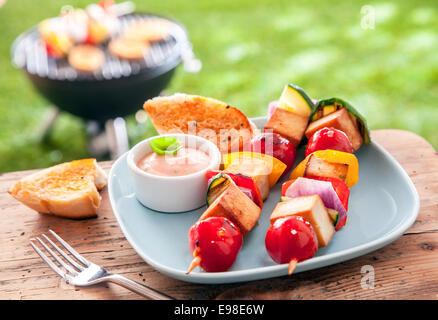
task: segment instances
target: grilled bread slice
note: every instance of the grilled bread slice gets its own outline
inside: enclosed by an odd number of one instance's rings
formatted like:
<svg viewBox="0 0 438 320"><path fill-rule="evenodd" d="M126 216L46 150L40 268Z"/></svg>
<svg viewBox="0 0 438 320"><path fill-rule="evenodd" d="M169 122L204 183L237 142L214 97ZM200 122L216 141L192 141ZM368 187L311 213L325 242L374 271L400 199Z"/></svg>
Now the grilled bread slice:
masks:
<svg viewBox="0 0 438 320"><path fill-rule="evenodd" d="M16 182L8 192L16 199L32 209L42 213L55 215L74 219L85 218L96 216L96 211L100 204L101 198L98 191L102 189L106 184L106 175L103 170L99 167L95 159L84 159L60 164L34 173Z"/></svg>
<svg viewBox="0 0 438 320"><path fill-rule="evenodd" d="M251 139L258 131L252 122L238 109L218 100L213 99L200 96L178 93L171 96L161 97L157 97L146 101L143 107L150 117L154 126L159 134L172 133L183 133L197 135L205 138L216 144L222 153L241 151L249 144Z"/></svg>

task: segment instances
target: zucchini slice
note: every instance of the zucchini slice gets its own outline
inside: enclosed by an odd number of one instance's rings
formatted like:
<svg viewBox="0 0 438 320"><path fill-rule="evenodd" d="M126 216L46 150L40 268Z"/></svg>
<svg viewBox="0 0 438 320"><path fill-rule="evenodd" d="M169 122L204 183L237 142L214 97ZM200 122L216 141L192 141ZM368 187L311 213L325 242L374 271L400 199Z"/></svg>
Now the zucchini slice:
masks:
<svg viewBox="0 0 438 320"><path fill-rule="evenodd" d="M327 210L331 219L333 222L333 223L335 227L337 223L339 218L339 212L333 209L328 209L327 207Z"/></svg>
<svg viewBox="0 0 438 320"><path fill-rule="evenodd" d="M296 85L292 84L287 84L284 88L279 100L279 107L284 109L289 110L297 114L308 117L310 116L314 108L314 104L311 99L306 93L303 89Z"/></svg>
<svg viewBox="0 0 438 320"><path fill-rule="evenodd" d="M216 175L217 176L212 177L210 182L207 188L206 201L208 206L218 197L219 197L226 188L232 183L233 183L230 177L221 172Z"/></svg>
<svg viewBox="0 0 438 320"><path fill-rule="evenodd" d="M370 143L370 132L366 120L352 105L345 101L339 98L332 98L328 99L319 100L310 116L310 121L312 122L317 120L328 115L329 114L341 109L342 108L346 108L352 118L356 123L358 129L363 139L364 143Z"/></svg>

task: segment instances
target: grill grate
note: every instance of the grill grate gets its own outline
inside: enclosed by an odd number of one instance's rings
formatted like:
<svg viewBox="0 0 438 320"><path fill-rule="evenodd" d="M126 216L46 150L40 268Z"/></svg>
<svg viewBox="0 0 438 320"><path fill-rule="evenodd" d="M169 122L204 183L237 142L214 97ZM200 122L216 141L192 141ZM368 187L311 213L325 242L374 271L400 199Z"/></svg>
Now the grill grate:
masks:
<svg viewBox="0 0 438 320"><path fill-rule="evenodd" d="M35 27L24 33L15 41L12 50L12 59L14 64L18 67L24 69L29 73L41 77L56 80L103 80L116 79L129 76L158 67L182 55L186 49L191 49L187 34L184 28L177 23L169 20L172 24L171 35L163 41L152 43L149 52L145 55L144 59L134 61L122 60L110 54L106 48L102 46L105 56L105 61L100 69L90 73L82 72L75 69L68 63L66 59L55 59L48 56L43 43L40 38L37 28ZM151 15L134 13L120 17L120 27L117 31L115 37L119 35L128 26L136 22L144 20L161 19L166 19L161 17Z"/></svg>

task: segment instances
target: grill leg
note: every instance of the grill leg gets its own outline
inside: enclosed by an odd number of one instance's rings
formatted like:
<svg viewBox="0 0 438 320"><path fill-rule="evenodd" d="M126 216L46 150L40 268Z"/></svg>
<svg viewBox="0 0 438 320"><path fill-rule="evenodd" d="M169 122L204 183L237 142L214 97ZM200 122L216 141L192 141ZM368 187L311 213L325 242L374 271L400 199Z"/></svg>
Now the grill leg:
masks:
<svg viewBox="0 0 438 320"><path fill-rule="evenodd" d="M108 158L108 156L112 159L116 159L129 150L129 143L125 120L119 117L113 120L109 120L104 124L93 122L89 122L87 126L87 131L90 137L88 148L91 155L97 158Z"/></svg>
<svg viewBox="0 0 438 320"><path fill-rule="evenodd" d="M88 143L88 150L91 156L96 158L100 160L108 159L109 150L107 142L106 133L104 129L103 125L98 122L94 121L89 121L86 125L86 130L89 138Z"/></svg>
<svg viewBox="0 0 438 320"><path fill-rule="evenodd" d="M46 142L52 130L54 124L60 113L59 109L55 107L50 107L52 108L48 111L48 116L47 114L46 119L43 124L38 135L37 141L40 143Z"/></svg>
<svg viewBox="0 0 438 320"><path fill-rule="evenodd" d="M129 142L125 120L120 117L113 120L108 120L106 123L106 127L107 139L110 151L111 157L112 159L116 159L122 155L129 150Z"/></svg>

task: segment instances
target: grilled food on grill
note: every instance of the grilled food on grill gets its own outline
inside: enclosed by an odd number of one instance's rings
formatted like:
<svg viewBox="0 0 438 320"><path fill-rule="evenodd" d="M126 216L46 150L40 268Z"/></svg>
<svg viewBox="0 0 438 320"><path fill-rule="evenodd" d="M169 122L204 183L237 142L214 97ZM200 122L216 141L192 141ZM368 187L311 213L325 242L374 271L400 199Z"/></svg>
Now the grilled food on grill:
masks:
<svg viewBox="0 0 438 320"><path fill-rule="evenodd" d="M124 37L133 40L141 41L146 42L151 42L160 41L170 36L171 24L168 20L162 19L150 19L136 22L133 24L127 27L123 34Z"/></svg>
<svg viewBox="0 0 438 320"><path fill-rule="evenodd" d="M124 37L120 37L115 39L111 40L108 46L109 52L113 55L121 59L133 60L142 59L146 55L150 48L149 43L130 39Z"/></svg>
<svg viewBox="0 0 438 320"><path fill-rule="evenodd" d="M65 163L41 170L26 177L16 182L12 188L8 191L13 197L29 207L41 213L50 214L70 218L84 218L96 216L96 211L100 204L101 198L98 191L102 189L106 184L106 175L98 165L95 159L84 159Z"/></svg>
<svg viewBox="0 0 438 320"><path fill-rule="evenodd" d="M105 60L105 56L102 50L95 46L89 45L80 45L71 49L68 56L68 60L71 66L78 70L86 72L92 72L96 70L100 69Z"/></svg>
<svg viewBox="0 0 438 320"><path fill-rule="evenodd" d="M216 144L222 153L242 150L249 146L250 141L254 134L258 131L246 116L238 109L218 100L194 95L190 95L178 93L171 96L163 97L157 97L146 101L143 107L149 115L155 127L159 134L172 133L182 133L198 135L207 139Z"/></svg>

